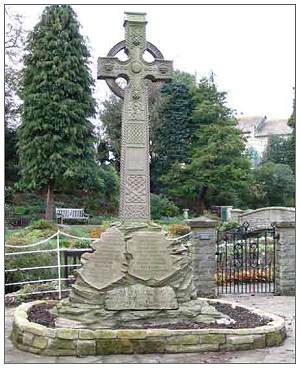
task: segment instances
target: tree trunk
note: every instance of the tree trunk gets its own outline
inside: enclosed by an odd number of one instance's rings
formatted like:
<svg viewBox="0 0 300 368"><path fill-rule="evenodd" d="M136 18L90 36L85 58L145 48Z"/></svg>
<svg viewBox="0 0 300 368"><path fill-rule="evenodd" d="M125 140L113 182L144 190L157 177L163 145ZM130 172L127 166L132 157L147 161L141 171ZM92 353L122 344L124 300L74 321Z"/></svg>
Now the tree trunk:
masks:
<svg viewBox="0 0 300 368"><path fill-rule="evenodd" d="M196 201L197 210L199 211L199 214L203 215L205 207L206 197L207 192L207 188L204 188L201 192Z"/></svg>
<svg viewBox="0 0 300 368"><path fill-rule="evenodd" d="M53 182L49 182L48 185L47 198L46 207L46 211L45 216L46 220L51 221L53 220L53 212L54 198L53 189L54 187Z"/></svg>

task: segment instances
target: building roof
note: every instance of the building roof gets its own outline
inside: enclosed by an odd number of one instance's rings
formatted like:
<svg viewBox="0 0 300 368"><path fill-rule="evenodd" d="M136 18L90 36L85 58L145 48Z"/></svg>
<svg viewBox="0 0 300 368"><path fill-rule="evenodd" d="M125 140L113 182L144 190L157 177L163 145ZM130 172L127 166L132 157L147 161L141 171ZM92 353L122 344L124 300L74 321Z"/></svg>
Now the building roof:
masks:
<svg viewBox="0 0 300 368"><path fill-rule="evenodd" d="M267 118L264 116L252 116L250 117L243 117L239 119L238 120L238 126L239 128L243 133L250 132L265 120Z"/></svg>
<svg viewBox="0 0 300 368"><path fill-rule="evenodd" d="M258 128L254 136L261 136L280 135L288 135L292 134L292 128L291 128L287 125L288 119L275 119L273 120L266 120L259 129Z"/></svg>
<svg viewBox="0 0 300 368"><path fill-rule="evenodd" d="M288 119L276 119L268 120L266 116L254 116L252 117L243 117L238 120L238 126L240 130L244 133L249 133L254 130L255 137L259 137L275 135L289 135L292 133L292 129L287 125Z"/></svg>

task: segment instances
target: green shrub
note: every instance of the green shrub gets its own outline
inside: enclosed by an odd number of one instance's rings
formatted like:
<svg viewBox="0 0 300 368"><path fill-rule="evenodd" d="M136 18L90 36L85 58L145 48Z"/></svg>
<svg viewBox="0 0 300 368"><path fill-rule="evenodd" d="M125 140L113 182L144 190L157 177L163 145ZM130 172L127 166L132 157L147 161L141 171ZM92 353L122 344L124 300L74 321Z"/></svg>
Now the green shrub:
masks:
<svg viewBox="0 0 300 368"><path fill-rule="evenodd" d="M16 302L18 303L34 300L50 298L53 299L57 294L56 290L58 290L58 281L50 281L52 282L47 282L40 284L26 284L24 285L17 291L16 296ZM51 293L38 293L36 292L48 291L52 291L53 289L53 294ZM35 293L37 294L27 295L20 295L22 294L26 294L29 293Z"/></svg>
<svg viewBox="0 0 300 368"><path fill-rule="evenodd" d="M28 215L29 213L29 211L27 207L18 206L20 207L15 207L15 214L18 215Z"/></svg>
<svg viewBox="0 0 300 368"><path fill-rule="evenodd" d="M210 196L210 200L213 205L218 206L236 206L238 203L238 197L236 193L225 191L221 192L217 193L219 194L213 194Z"/></svg>
<svg viewBox="0 0 300 368"><path fill-rule="evenodd" d="M78 239L62 238L64 239L60 239L60 248L75 249L82 249L89 248L90 246L90 240Z"/></svg>
<svg viewBox="0 0 300 368"><path fill-rule="evenodd" d="M151 194L150 200L151 202L151 217L154 219L158 219L162 217L163 216L171 217L175 216L179 213L179 209L178 208L174 203L164 196L162 195Z"/></svg>
<svg viewBox="0 0 300 368"><path fill-rule="evenodd" d="M53 223L47 221L43 219L38 220L34 221L33 221L28 228L29 229L33 230L36 229L41 230L45 229L49 229L55 231L57 231L57 225L56 225Z"/></svg>
<svg viewBox="0 0 300 368"><path fill-rule="evenodd" d="M159 223L158 224L162 225L179 224L186 224L186 220L182 217L178 216L174 217L165 217L163 216L155 222Z"/></svg>
<svg viewBox="0 0 300 368"><path fill-rule="evenodd" d="M42 266L56 266L56 253L52 252L53 253L46 253L28 254L11 256L7 256L5 262L5 269L15 269L35 267ZM18 282L38 280L55 278L57 274L57 268L47 269L25 270L22 271L20 270L12 272L5 272L5 283L14 283ZM6 287L6 291L13 291L17 290L21 287L18 285L14 286ZM11 250L9 250L9 253L14 252ZM19 249L14 251L20 251Z"/></svg>
<svg viewBox="0 0 300 368"><path fill-rule="evenodd" d="M13 199L15 192L14 188L13 188L9 186L8 186L6 187L5 188L5 202L8 203L12 203L13 201Z"/></svg>
<svg viewBox="0 0 300 368"><path fill-rule="evenodd" d="M90 244L90 241L86 240L81 240L79 239L75 241L70 248L81 249L89 248Z"/></svg>
<svg viewBox="0 0 300 368"><path fill-rule="evenodd" d="M225 231L237 228L241 225L239 223L235 222L231 221L233 222L225 222L219 225L218 225L217 229L221 231Z"/></svg>
<svg viewBox="0 0 300 368"><path fill-rule="evenodd" d="M60 247L61 249L66 248L71 248L75 246L73 246L74 240L66 239L60 239Z"/></svg>
<svg viewBox="0 0 300 368"><path fill-rule="evenodd" d="M11 233L8 237L7 235L5 242L11 245L23 245L30 244L31 240L28 236L27 238L27 234L26 230L22 230L20 231Z"/></svg>
<svg viewBox="0 0 300 368"><path fill-rule="evenodd" d="M31 225L19 231L12 232L6 239L6 243L13 245L24 245L34 243L44 238L46 238L54 234L57 230L57 226L53 224L45 222L45 220L38 220Z"/></svg>

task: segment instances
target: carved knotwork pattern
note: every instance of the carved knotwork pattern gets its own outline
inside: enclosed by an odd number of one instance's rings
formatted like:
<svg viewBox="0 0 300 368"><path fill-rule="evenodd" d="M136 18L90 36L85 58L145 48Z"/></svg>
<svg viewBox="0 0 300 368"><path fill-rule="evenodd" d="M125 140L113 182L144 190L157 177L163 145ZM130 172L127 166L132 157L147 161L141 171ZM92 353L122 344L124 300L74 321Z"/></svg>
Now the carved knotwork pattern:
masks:
<svg viewBox="0 0 300 368"><path fill-rule="evenodd" d="M109 60L105 61L102 61L103 67L105 71L112 71L114 68L114 62Z"/></svg>
<svg viewBox="0 0 300 368"><path fill-rule="evenodd" d="M146 177L143 175L131 175L127 177L125 195L125 201L130 203L137 202L146 202L146 196L147 192L146 183Z"/></svg>
<svg viewBox="0 0 300 368"><path fill-rule="evenodd" d="M145 219L149 218L148 208L146 204L145 205L135 204L129 205L127 204L122 215L123 218L126 219Z"/></svg>
<svg viewBox="0 0 300 368"><path fill-rule="evenodd" d="M129 120L144 120L145 118L145 109L143 104L141 100L136 100L135 103L132 103L131 106L128 106L127 111Z"/></svg>
<svg viewBox="0 0 300 368"><path fill-rule="evenodd" d="M137 26L131 25L129 29L127 28L126 32L127 48L136 47L136 46L145 47L145 30L144 26L136 25Z"/></svg>
<svg viewBox="0 0 300 368"><path fill-rule="evenodd" d="M127 105L127 114L129 120L137 120L139 121L144 120L148 118L146 110L147 108L148 98L146 82L141 80L137 80L137 81L132 82L130 86L131 87L128 104Z"/></svg>
<svg viewBox="0 0 300 368"><path fill-rule="evenodd" d="M127 124L126 131L125 129L126 139L126 144L145 144L146 142L146 128L144 123L135 123L131 124Z"/></svg>

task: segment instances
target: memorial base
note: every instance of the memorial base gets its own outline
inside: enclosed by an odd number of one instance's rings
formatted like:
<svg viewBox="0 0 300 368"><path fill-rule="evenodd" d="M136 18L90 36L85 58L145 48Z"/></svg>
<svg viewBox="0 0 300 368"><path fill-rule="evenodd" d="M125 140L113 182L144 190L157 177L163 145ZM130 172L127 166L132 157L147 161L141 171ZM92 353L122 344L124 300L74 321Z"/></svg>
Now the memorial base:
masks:
<svg viewBox="0 0 300 368"><path fill-rule="evenodd" d="M145 324L151 324L168 323L173 324L179 322L194 322L213 323L218 320L223 323L229 322L229 318L218 311L205 300L200 301L194 300L181 304L178 309L169 310L167 309L129 310L108 310L94 306L94 308L87 304L75 304L66 299L56 307L52 312L57 316L56 323L56 327L69 328L97 329L106 328L140 328Z"/></svg>
<svg viewBox="0 0 300 368"><path fill-rule="evenodd" d="M117 223L106 231L94 245L95 252L83 254L81 261L83 265L77 272L76 281L72 288L69 298L60 302L53 311L57 318L59 325L65 325L70 320L80 325L102 327L107 326L112 327L122 322L128 324L141 319L168 319L184 318L184 313L189 314L194 307L191 301L196 298L195 288L193 283L192 262L189 245L177 239L169 239L161 227L154 223L132 222ZM192 313L193 317L202 314L198 306ZM208 317L202 316L203 321Z"/></svg>

